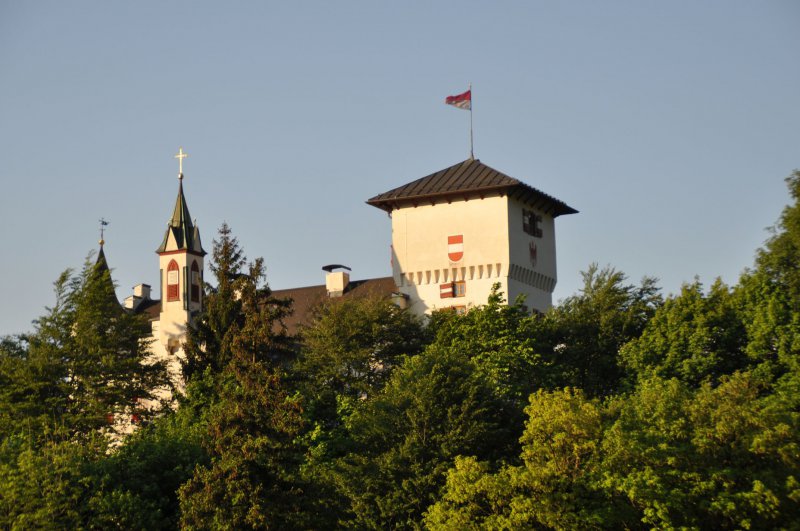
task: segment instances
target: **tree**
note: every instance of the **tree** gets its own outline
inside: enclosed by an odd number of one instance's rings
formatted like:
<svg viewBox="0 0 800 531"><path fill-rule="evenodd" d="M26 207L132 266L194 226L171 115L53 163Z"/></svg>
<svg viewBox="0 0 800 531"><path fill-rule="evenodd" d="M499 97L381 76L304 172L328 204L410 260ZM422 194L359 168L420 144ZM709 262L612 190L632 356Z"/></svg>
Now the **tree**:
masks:
<svg viewBox="0 0 800 531"><path fill-rule="evenodd" d="M797 370L800 351L800 171L796 171L786 180L793 203L785 207L766 244L757 254L755 268L743 275L737 290L742 318L747 330L747 354L754 360L771 363L777 375L789 369Z"/></svg>
<svg viewBox="0 0 800 531"><path fill-rule="evenodd" d="M621 347L631 340L639 336L662 301L655 279L646 277L639 286L626 283L625 274L608 267L601 269L593 263L583 274L584 285L580 293L569 297L549 311L538 321L532 334L535 339L535 348L553 368L553 377L550 388L570 386L582 389L591 396L607 395L617 391L623 374L618 363L618 355Z"/></svg>
<svg viewBox="0 0 800 531"><path fill-rule="evenodd" d="M90 433L77 440L36 439L25 434L16 434L4 437L0 445L0 526L4 529L80 529L89 527L93 514L90 508L90 501L94 485L93 465L104 455L107 445L105 438L96 433Z"/></svg>
<svg viewBox="0 0 800 531"><path fill-rule="evenodd" d="M506 465L493 473L491 463L481 463L475 457L459 458L448 474L446 486L439 501L426 513L425 524L432 529L534 529L541 528L564 529L581 529L607 527L628 528L635 522L621 501L608 494L600 485L602 456L601 449L605 411L597 401L587 400L581 391L567 388L550 392L541 390L531 395L525 431L522 437L521 466Z"/></svg>
<svg viewBox="0 0 800 531"><path fill-rule="evenodd" d="M327 299L314 310L311 323L302 329L302 349L293 370L297 378L304 380L308 389L316 394L325 391L358 399L380 390L404 355L414 355L420 353L428 338L421 322L409 312L400 308L387 298L376 296L368 296L360 298L347 298Z"/></svg>
<svg viewBox="0 0 800 531"><path fill-rule="evenodd" d="M36 324L36 331L16 344L5 341L0 351L0 378L9 385L3 389L4 413L0 417L11 430L15 422L44 434L60 431L65 436L96 431L112 432L125 427L126 422L134 412L144 423L160 413L153 391L170 383L164 364L152 360L149 350L149 325L145 317L124 311L117 301L107 264L102 251L94 265L88 260L79 276L68 270L61 275L56 283L56 303ZM145 400L151 401L152 407L144 408L139 405Z"/></svg>
<svg viewBox="0 0 800 531"><path fill-rule="evenodd" d="M250 356L251 360L267 362L272 365L282 364L291 355L290 340L282 320L290 311L291 301L272 297L270 288L265 282L265 269L263 259L259 258L247 265L245 256L229 226L224 222L219 231L219 239L213 242L211 269L217 282L217 286L205 285L204 311L189 329L185 347L186 359L183 365L184 377L189 380L209 367L214 374L221 373L234 356L234 352Z"/></svg>
<svg viewBox="0 0 800 531"><path fill-rule="evenodd" d="M394 372L382 393L358 405L346 422L351 444L346 454L321 464L314 469L318 477L333 484L344 499L349 500L349 515L343 515L341 525L372 529L419 527L424 511L436 500L445 480L445 474L458 455L466 454L485 459L497 459L507 451L507 413L486 382L482 380L471 361L462 354L427 352L410 358Z"/></svg>
<svg viewBox="0 0 800 531"><path fill-rule="evenodd" d="M181 407L176 411L157 419L152 423L139 429L125 440L123 445L97 461L91 473L95 485L86 508L91 511L91 527L103 529L115 528L130 529L177 529L180 521L180 510L178 492L179 487L191 479L197 466L206 466L210 459L202 444L207 432L202 413L191 407ZM191 385L187 392L190 396L196 391Z"/></svg>
<svg viewBox="0 0 800 531"><path fill-rule="evenodd" d="M462 315L447 311L438 312L433 316L430 326L434 333L434 339L429 348L430 352L461 354L465 355L474 362L477 370L493 389L498 396L507 401L521 414L528 395L534 390L550 382L550 368L536 348L535 327L537 319L529 314L520 300L506 306L499 284L495 284L485 305L474 308Z"/></svg>
<svg viewBox="0 0 800 531"><path fill-rule="evenodd" d="M303 510L305 499L298 472L303 450L297 446L296 439L302 428L302 411L298 402L290 397L281 389L280 380L263 362L253 362L247 355L230 361L220 376L220 396L210 415L206 447L212 458L210 465L197 467L191 479L180 487L181 525L185 529L226 528L280 529L308 527L313 518L312 512Z"/></svg>
<svg viewBox="0 0 800 531"><path fill-rule="evenodd" d="M635 375L644 378L654 375L667 379L675 377L688 384L695 386L706 380L718 381L721 376L745 369L751 364L746 352L747 340L745 326L740 317L738 302L727 286L718 280L711 287L709 293L705 296L698 281L683 286L680 294L667 300L650 321L641 336L630 341L621 351L621 362Z"/></svg>
<svg viewBox="0 0 800 531"><path fill-rule="evenodd" d="M307 438L315 453L335 453L338 446L346 437L343 423L355 404L380 392L394 370L406 356L419 354L429 336L419 320L407 311L401 309L384 297L368 296L361 298L328 299L315 309L311 324L302 329L302 343L297 361L291 366L290 378L303 396L309 431Z"/></svg>
<svg viewBox="0 0 800 531"><path fill-rule="evenodd" d="M770 375L764 371L751 371L722 377L716 386L706 381L696 391L676 379L665 380L655 376L639 383L637 391L622 403L618 418L606 433L603 443L605 488L624 495L641 514L641 521L646 525L657 528L732 528L745 529L790 528L795 526L800 512L800 462L796 450L800 445L797 382L784 381L773 389Z"/></svg>

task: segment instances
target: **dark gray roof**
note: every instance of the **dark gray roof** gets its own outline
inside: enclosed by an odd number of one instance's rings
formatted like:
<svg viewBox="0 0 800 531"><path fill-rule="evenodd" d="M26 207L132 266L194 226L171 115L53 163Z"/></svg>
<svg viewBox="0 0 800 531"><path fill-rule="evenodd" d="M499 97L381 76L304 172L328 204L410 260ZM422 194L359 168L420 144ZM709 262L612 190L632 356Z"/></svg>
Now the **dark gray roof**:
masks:
<svg viewBox="0 0 800 531"><path fill-rule="evenodd" d="M577 211L563 202L536 189L514 178L508 176L482 163L476 159L469 159L462 162L371 198L366 203L389 212L401 206L439 199L457 199L479 197L492 192L503 192L535 207L539 208L555 217L560 215L577 213Z"/></svg>

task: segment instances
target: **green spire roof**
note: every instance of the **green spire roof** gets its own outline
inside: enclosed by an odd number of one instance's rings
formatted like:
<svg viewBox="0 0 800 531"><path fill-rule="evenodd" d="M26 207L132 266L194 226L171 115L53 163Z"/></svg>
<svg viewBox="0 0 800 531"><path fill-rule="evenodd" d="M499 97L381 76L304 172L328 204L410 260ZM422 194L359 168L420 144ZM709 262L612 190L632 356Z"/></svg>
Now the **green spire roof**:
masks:
<svg viewBox="0 0 800 531"><path fill-rule="evenodd" d="M162 242L156 253L179 250L185 250L190 251L204 255L206 254L202 247L198 228L194 226L186 203L181 180L179 186L179 190L172 216L170 220Z"/></svg>

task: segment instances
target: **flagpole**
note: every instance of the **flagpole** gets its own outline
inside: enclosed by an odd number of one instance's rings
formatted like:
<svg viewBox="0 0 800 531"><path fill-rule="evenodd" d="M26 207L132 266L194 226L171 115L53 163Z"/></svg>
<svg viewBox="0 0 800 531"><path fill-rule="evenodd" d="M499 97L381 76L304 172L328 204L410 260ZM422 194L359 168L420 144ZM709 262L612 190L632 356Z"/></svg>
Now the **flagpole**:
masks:
<svg viewBox="0 0 800 531"><path fill-rule="evenodd" d="M473 106L472 89L472 85L470 81L469 85L470 97L470 160L474 160L473 136Z"/></svg>

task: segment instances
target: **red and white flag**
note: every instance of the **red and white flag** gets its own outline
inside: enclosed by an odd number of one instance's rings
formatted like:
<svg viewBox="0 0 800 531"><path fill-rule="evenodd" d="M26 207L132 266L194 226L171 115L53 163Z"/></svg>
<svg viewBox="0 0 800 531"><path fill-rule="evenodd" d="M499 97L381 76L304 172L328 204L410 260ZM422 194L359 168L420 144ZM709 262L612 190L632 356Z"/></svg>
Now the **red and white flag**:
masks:
<svg viewBox="0 0 800 531"><path fill-rule="evenodd" d="M448 236L448 258L453 262L457 262L462 259L464 254L463 235L456 235L452 236Z"/></svg>
<svg viewBox="0 0 800 531"><path fill-rule="evenodd" d="M448 96L445 101L446 104L455 106L455 107L466 110L471 110L471 89L459 95L452 96Z"/></svg>

